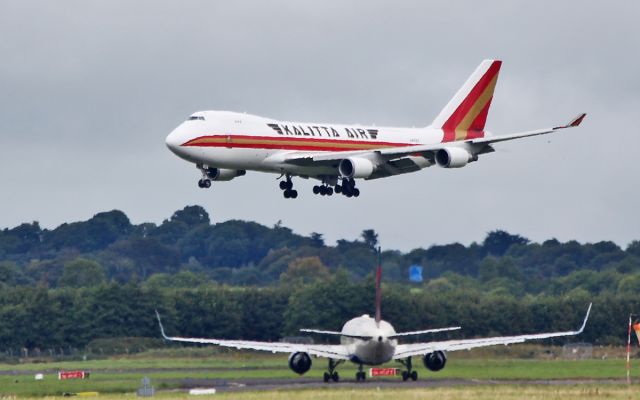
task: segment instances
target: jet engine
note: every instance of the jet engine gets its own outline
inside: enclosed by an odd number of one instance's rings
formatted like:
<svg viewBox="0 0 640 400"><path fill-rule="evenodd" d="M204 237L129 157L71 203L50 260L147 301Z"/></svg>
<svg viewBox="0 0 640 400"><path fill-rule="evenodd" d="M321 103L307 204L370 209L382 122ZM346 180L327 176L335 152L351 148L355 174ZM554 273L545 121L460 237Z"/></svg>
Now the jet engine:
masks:
<svg viewBox="0 0 640 400"><path fill-rule="evenodd" d="M453 147L449 148L445 148L441 149L436 152L435 157L436 162L440 167L449 168L457 168L464 167L468 162L477 160L477 156L474 156L465 149L458 147Z"/></svg>
<svg viewBox="0 0 640 400"><path fill-rule="evenodd" d="M343 177L350 178L365 178L370 177L374 170L374 164L366 158L354 157L341 160L338 168L339 172Z"/></svg>
<svg viewBox="0 0 640 400"><path fill-rule="evenodd" d="M426 354L423 358L423 362L426 368L434 372L442 370L445 366L447 358L445 353L441 351L437 351L430 353Z"/></svg>
<svg viewBox="0 0 640 400"><path fill-rule="evenodd" d="M295 352L290 355L288 362L290 369L296 373L300 375L304 374L311 368L312 362L311 358L307 353L301 352Z"/></svg>
<svg viewBox="0 0 640 400"><path fill-rule="evenodd" d="M229 181L236 177L245 175L247 171L243 170L238 170L218 168L208 168L206 171L207 176L214 181Z"/></svg>

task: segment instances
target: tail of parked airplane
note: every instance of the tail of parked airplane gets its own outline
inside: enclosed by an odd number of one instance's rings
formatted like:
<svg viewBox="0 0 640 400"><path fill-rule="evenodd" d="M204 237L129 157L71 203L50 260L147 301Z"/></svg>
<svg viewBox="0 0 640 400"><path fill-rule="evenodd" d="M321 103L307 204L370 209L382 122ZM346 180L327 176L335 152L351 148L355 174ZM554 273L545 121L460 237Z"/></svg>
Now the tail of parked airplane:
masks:
<svg viewBox="0 0 640 400"><path fill-rule="evenodd" d="M483 137L485 125L502 61L497 60L484 60L478 67L434 120L431 127L444 130L443 142L471 139Z"/></svg>
<svg viewBox="0 0 640 400"><path fill-rule="evenodd" d="M381 321L381 272L382 274L380 255L382 249L378 248L378 264L376 273L375 294L375 322L378 323Z"/></svg>

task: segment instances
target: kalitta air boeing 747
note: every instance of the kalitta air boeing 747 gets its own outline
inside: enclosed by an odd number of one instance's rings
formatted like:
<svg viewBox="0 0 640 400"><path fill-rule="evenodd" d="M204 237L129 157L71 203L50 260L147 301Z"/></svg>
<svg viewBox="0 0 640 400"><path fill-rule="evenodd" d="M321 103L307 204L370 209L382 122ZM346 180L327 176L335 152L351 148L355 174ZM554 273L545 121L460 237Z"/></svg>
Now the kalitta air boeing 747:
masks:
<svg viewBox="0 0 640 400"><path fill-rule="evenodd" d="M221 111L204 111L195 113L168 135L166 142L168 148L178 156L194 164L203 172L198 184L201 188L210 188L212 181L227 181L246 174L247 170L279 174L282 179L279 184L285 198L295 198L299 195L293 187L292 177L313 178L319 181L313 188L314 194L329 195L340 193L347 197L358 197L360 192L354 179L376 179L418 171L435 164L445 168L459 168L477 160L480 155L494 151L493 144L498 142L551 133L561 129L578 126L587 114L581 114L566 125L524 132L494 136L484 129L502 61L484 60L430 125L423 128L403 128L317 123L287 122L247 114Z"/></svg>
<svg viewBox="0 0 640 400"><path fill-rule="evenodd" d="M583 332L591 309L590 304L581 327L575 331L539 333L511 336L424 342L402 344L398 343L399 339L420 335L461 329L457 327L440 328L397 333L391 324L381 319L381 267L378 263L376 278L375 309L375 318L365 315L354 318L345 323L341 332L312 329L301 329L302 332L335 336L340 337L341 345L317 344L305 344L281 342L265 342L238 340L174 337L166 336L158 311L156 313L163 338L170 341L218 345L225 347L284 353L290 353L288 364L292 371L301 375L305 373L311 368L312 362L311 356L328 358L328 368L324 375L324 382L340 380L335 367L346 361L350 361L360 366L356 376L356 381L364 381L366 376L362 365L379 365L395 360L405 367L401 374L403 380L417 380L417 371L413 370L412 357L419 356L429 371L438 371L444 368L446 363L446 352L498 345L506 345L556 337L577 335Z"/></svg>

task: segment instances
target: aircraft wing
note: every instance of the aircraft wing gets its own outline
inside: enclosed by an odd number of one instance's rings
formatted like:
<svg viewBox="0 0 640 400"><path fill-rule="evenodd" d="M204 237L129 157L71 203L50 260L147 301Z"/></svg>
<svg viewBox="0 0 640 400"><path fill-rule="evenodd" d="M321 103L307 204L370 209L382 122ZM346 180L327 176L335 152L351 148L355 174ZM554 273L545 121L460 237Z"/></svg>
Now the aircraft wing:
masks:
<svg viewBox="0 0 640 400"><path fill-rule="evenodd" d="M556 337L569 336L577 335L583 332L588 319L592 304L590 304L582 325L579 330L575 331L554 332L513 336L495 337L474 339L452 340L447 341L405 344L398 344L393 359L401 359L413 356L423 355L437 351L449 351L468 350L474 348L498 345L506 345L525 342L531 340L537 340Z"/></svg>
<svg viewBox="0 0 640 400"><path fill-rule="evenodd" d="M162 336L165 340L188 343L209 344L240 349L244 349L270 352L275 353L285 353L304 352L315 356L329 358L336 360L349 360L349 355L345 347L341 345L326 345L304 344L280 342L267 342L202 338L171 337L166 335L158 312L156 312Z"/></svg>
<svg viewBox="0 0 640 400"><path fill-rule="evenodd" d="M416 145L389 147L377 149L347 151L308 153L291 153L285 156L285 162L300 165L311 165L316 164L331 165L337 167L337 163L345 158L362 156L371 157L378 157L385 161L401 159L414 155L419 155L428 159L433 162L434 153L443 148L463 143L470 145L489 145L495 143L522 138L547 134L560 130L579 126L586 116L586 113L582 113L573 119L567 124L555 127L495 136L472 139L462 141L441 143L425 145ZM486 146L477 146L481 149ZM487 151L493 151L491 148Z"/></svg>
<svg viewBox="0 0 640 400"><path fill-rule="evenodd" d="M472 144L488 144L528 137L546 134L554 132L558 130L575 127L579 126L586 116L586 113L582 113L573 119L568 123L564 125L555 127L523 132L516 133L497 136L473 139L466 141Z"/></svg>

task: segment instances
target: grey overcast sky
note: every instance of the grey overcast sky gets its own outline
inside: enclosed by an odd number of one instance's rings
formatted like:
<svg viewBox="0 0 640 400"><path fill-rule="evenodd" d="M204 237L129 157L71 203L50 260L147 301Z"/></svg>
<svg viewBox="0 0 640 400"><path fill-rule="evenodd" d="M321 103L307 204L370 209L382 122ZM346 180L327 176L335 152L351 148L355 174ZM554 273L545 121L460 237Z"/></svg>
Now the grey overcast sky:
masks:
<svg viewBox="0 0 640 400"><path fill-rule="evenodd" d="M628 1L278 1L1 1L0 6L0 228L36 220L49 229L66 222L88 219L97 212L120 208L135 223L160 222L185 205L202 204L216 222L231 219L254 220L270 226L280 220L299 233L322 232L329 243L341 238L355 239L364 228L375 228L385 248L408 249L446 243L481 241L488 231L499 228L539 241L549 239L589 241L612 240L624 247L640 235L638 146L640 97L640 2ZM504 62L488 120L488 129L497 134L563 124L583 110L589 114L581 127L554 135L495 145L498 151L462 169L430 168L413 174L359 184L363 194L357 199L313 196L311 182L298 180L299 197L296 201L284 200L273 175L254 173L203 191L196 186L199 175L195 167L173 156L165 147L164 137L193 111L207 109L238 111L288 120L426 127L482 59L497 58Z"/></svg>

